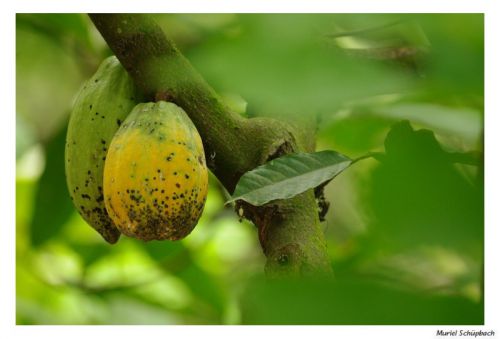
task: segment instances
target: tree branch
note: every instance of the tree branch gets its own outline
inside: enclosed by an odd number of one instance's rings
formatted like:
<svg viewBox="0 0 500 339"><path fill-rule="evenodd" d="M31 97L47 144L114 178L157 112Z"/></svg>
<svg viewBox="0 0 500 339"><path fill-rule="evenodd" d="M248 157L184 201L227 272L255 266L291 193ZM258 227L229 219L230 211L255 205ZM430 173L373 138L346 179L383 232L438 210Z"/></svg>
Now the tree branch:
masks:
<svg viewBox="0 0 500 339"><path fill-rule="evenodd" d="M244 173L269 160L287 153L313 150L310 141L315 135L304 136L304 130L295 129L293 123L267 118L246 119L228 109L217 94L164 34L160 27L148 15L138 14L89 14L91 19L110 47L148 100L162 100L174 102L185 110L196 126L203 140L208 166L229 192L233 192L237 182ZM324 237L320 227L313 189L289 200L272 202L259 208L248 204L237 204L236 209L242 208L244 216L254 222L259 230L259 236L264 252L267 257L266 272L272 275L300 275L321 272L331 273L330 263L327 255Z"/></svg>

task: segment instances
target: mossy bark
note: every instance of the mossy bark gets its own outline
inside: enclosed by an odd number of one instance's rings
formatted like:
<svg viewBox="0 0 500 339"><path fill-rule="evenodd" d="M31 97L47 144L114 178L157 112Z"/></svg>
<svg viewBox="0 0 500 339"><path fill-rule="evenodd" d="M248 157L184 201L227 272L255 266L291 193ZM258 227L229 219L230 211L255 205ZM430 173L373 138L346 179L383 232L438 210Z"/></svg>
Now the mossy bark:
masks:
<svg viewBox="0 0 500 339"><path fill-rule="evenodd" d="M176 103L186 111L198 130L203 140L208 166L229 192L232 193L240 177L246 172L271 159L287 153L313 150L314 129L296 129L293 122L266 118L247 119L229 110L217 94L179 51L150 16L142 14L90 14L91 19L110 47L148 100L164 100ZM244 216L254 222L259 230L259 237L264 252L267 257L266 272L270 275L290 275L295 276L315 274L332 274L323 233L321 229L313 189L298 196L287 200L272 202L264 206L257 207L246 204L236 205L237 209L242 208Z"/></svg>

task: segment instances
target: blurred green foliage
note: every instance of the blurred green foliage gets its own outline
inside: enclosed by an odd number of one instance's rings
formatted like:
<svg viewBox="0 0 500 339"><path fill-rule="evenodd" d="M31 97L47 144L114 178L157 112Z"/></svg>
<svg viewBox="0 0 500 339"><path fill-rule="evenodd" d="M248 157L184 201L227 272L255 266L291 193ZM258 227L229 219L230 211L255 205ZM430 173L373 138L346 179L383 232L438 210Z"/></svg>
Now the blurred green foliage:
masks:
<svg viewBox="0 0 500 339"><path fill-rule="evenodd" d="M357 162L326 187L326 197L332 203L324 225L335 281L267 281L261 277L265 260L258 243L255 226L243 221L223 202L229 197L214 177L210 178L210 191L203 216L193 233L182 241L145 243L124 237L115 246L108 245L83 221L69 203L63 170L64 135L72 100L83 80L93 73L109 50L86 16L77 14L18 14L16 27L17 153L16 206L17 234L17 324L483 324L483 166L481 158L465 164L450 155L483 150L483 107L484 49L483 14L358 14L270 15L200 14L154 15L159 23L211 85L229 101L229 105L246 116L297 114L318 120L317 148L337 150L353 158L375 150L385 155Z"/></svg>

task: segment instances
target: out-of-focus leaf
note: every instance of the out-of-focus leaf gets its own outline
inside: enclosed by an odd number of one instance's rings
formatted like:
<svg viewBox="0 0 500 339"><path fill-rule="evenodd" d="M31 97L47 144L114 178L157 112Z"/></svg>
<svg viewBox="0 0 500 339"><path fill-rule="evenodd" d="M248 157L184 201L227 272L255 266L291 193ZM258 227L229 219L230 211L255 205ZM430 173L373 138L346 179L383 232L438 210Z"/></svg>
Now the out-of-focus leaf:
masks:
<svg viewBox="0 0 500 339"><path fill-rule="evenodd" d="M388 288L367 280L346 280L338 279L334 281L310 281L306 280L286 281L264 281L254 280L249 283L241 301L242 307L242 319L244 324L289 324L298 325L302 324L361 325L453 325L478 325L483 323L483 305L463 298L442 296L427 296L422 294L401 290Z"/></svg>
<svg viewBox="0 0 500 339"><path fill-rule="evenodd" d="M89 48L89 35L88 24L84 14L67 13L63 14L49 13L38 13L36 14L17 14L16 19L16 25L28 27L44 33L48 36L55 39L60 42L70 39L76 39L86 47Z"/></svg>
<svg viewBox="0 0 500 339"><path fill-rule="evenodd" d="M108 246L109 252L107 255L101 256L90 265L87 268L83 283L87 288L104 293L111 293L117 290L123 290L148 283L162 277L162 271L146 254L136 248L134 240L125 238L124 241L120 241L120 246Z"/></svg>
<svg viewBox="0 0 500 339"><path fill-rule="evenodd" d="M169 273L174 275L183 281L193 294L197 301L195 307L198 307L197 313L202 314L207 318L211 318L214 321L220 318L224 305L225 301L224 293L212 276L202 269L193 259L189 251L182 242L173 242L157 241L143 244L143 247L152 258L157 261L160 267Z"/></svg>
<svg viewBox="0 0 500 339"><path fill-rule="evenodd" d="M80 85L81 75L74 56L61 46L45 35L26 27L16 27L16 111L30 127L37 131L36 140L49 140L65 121L71 106L71 102Z"/></svg>
<svg viewBox="0 0 500 339"><path fill-rule="evenodd" d="M226 302L226 296L222 287L215 278L202 269L194 262L193 262L182 270L175 273L190 289L194 295L198 300L198 303L193 306L199 307L199 313L204 314L206 319L210 319L212 322L219 323L222 316L223 309Z"/></svg>
<svg viewBox="0 0 500 339"><path fill-rule="evenodd" d="M339 50L330 48L324 41L324 37L335 18L329 15L287 14L253 14L239 16L238 24L229 32L221 31L189 50L187 55L190 60L216 89L223 91L233 91L241 94L255 108L269 112L298 111L302 116L307 115L313 116L319 111L327 110L345 100L350 100L364 96L398 92L411 88L408 75L391 70L377 62L349 57Z"/></svg>
<svg viewBox="0 0 500 339"><path fill-rule="evenodd" d="M253 205L259 206L273 200L290 198L307 190L315 187L333 178L340 173L351 164L351 159L341 154L334 151L322 151L314 153L300 153L288 155L275 159L248 172L243 175L237 185L231 200L229 202L240 200L246 201Z"/></svg>
<svg viewBox="0 0 500 339"><path fill-rule="evenodd" d="M356 49L410 46L419 47L428 47L430 43L420 25L414 21L401 21L391 22L380 26L357 29L353 31L343 29L339 27L333 32L327 34L328 37L333 39L340 47L350 49Z"/></svg>
<svg viewBox="0 0 500 339"><path fill-rule="evenodd" d="M451 150L462 151L482 148L483 120L483 114L479 110L465 107L456 107L410 100L396 96L381 96L345 103L340 110L322 115L323 122L319 125L318 137L322 140L331 143L340 151L351 154L359 152L364 153L380 148L390 127L397 121L408 120L413 124L430 129L435 132L443 146Z"/></svg>
<svg viewBox="0 0 500 339"><path fill-rule="evenodd" d="M139 325L161 325L176 324L180 322L179 317L174 313L160 306L145 302L139 298L129 295L126 293L116 293L106 297L106 304L107 308L106 317L100 319L100 323L108 325L128 325L132 324Z"/></svg>
<svg viewBox="0 0 500 339"><path fill-rule="evenodd" d="M31 245L29 242L29 229L34 207L33 204L36 187L37 183L31 180L22 180L16 179L16 196L15 194L16 201L16 255L22 255L27 252Z"/></svg>
<svg viewBox="0 0 500 339"><path fill-rule="evenodd" d="M335 44L350 54L355 56L378 60L395 61L402 65L417 70L417 62L422 58L422 54L428 51L430 43L420 25L414 21L398 21L375 27L363 28L353 31L347 31L338 27L334 32L327 34L328 38L332 39Z"/></svg>
<svg viewBox="0 0 500 339"><path fill-rule="evenodd" d="M420 26L430 44L429 53L424 55L420 72L422 76L413 80L414 84L420 93L425 95L427 102L431 102L481 108L483 104L484 64L484 14L460 14L392 14L374 15L370 14L334 15L335 25L341 27L347 31L354 31L368 27L380 27L388 23L399 21L414 22ZM408 92L399 90L391 93Z"/></svg>
<svg viewBox="0 0 500 339"><path fill-rule="evenodd" d="M422 82L422 86L432 99L441 102L458 103L464 106L482 108L484 95L484 14L457 14L447 15L440 14L428 15L414 15L427 32L432 45L432 50L426 63L425 77Z"/></svg>
<svg viewBox="0 0 500 339"><path fill-rule="evenodd" d="M182 242L166 241L152 241L148 242L144 242L140 244L143 250L154 260L159 263L169 262L167 261L182 254L186 249Z"/></svg>
<svg viewBox="0 0 500 339"><path fill-rule="evenodd" d="M354 156L360 155L372 151L380 149L382 146L388 129L391 123L383 118L369 114L360 113L352 114L348 111L337 114L337 116L332 116L332 122L326 121L319 125L319 129L317 134L318 142L318 146L322 145L322 148L334 148L340 152Z"/></svg>
<svg viewBox="0 0 500 339"><path fill-rule="evenodd" d="M45 169L40 179L37 192L35 198L33 217L30 229L32 245L36 247L42 244L59 233L64 225L69 219L74 210L66 186L64 164L64 156L66 132L66 128L62 128L59 132L47 145L46 150L46 164Z"/></svg>
<svg viewBox="0 0 500 339"><path fill-rule="evenodd" d="M439 245L454 248L459 248L461 252L466 252L479 259L482 254L484 219L483 211L484 207L483 185L480 166L477 177L471 183L460 173L452 162L455 156L444 151L430 130L414 130L408 122L400 122L392 128L385 141L386 154L380 166L373 172L370 197L366 202L374 212L371 239L386 250L409 248L419 245Z"/></svg>
<svg viewBox="0 0 500 339"><path fill-rule="evenodd" d="M109 254L111 250L109 245L107 243L101 242L89 244L87 243L76 243L72 242L70 247L78 253L79 253L80 257L83 262L85 267L88 267L103 257Z"/></svg>
<svg viewBox="0 0 500 339"><path fill-rule="evenodd" d="M481 267L479 263L458 250L453 250L440 246L424 246L401 251L391 255L365 258L365 262L358 267L358 272L362 272L363 276L382 281L387 285L397 288L403 286L413 290L436 295L453 295L466 297L473 301L479 302L481 298Z"/></svg>
<svg viewBox="0 0 500 339"><path fill-rule="evenodd" d="M406 119L455 138L459 138L464 142L471 146L477 146L483 133L483 127L482 114L476 110L461 108L453 108L440 105L426 104L401 104L384 107L375 110L375 114L397 120Z"/></svg>
<svg viewBox="0 0 500 339"><path fill-rule="evenodd" d="M36 272L44 269L43 265L39 265L40 260L35 259L46 254L41 251L34 256L29 253L24 253L24 255L18 255L16 262L16 324L86 324L91 323L95 316L100 313L99 304L95 303L92 296L66 284L52 285L52 281L41 280L40 273ZM53 252L57 267L63 259L57 254ZM70 272L55 272L64 276ZM47 258L46 265L50 265L51 259ZM66 245L55 245L60 248Z"/></svg>
<svg viewBox="0 0 500 339"><path fill-rule="evenodd" d="M16 118L16 160L18 160L24 153L26 151L32 146L36 143L36 136L32 126L25 122L23 117L18 115Z"/></svg>
<svg viewBox="0 0 500 339"><path fill-rule="evenodd" d="M428 152L429 158L440 157L440 161L451 162L458 162L463 161L469 164L479 165L482 158L477 156L475 152L469 153L450 153L443 150L443 149L435 137L432 131L424 129L414 131L407 119L394 125L386 138L385 143L386 155L390 156L391 158L401 156L408 156L402 154L408 151L416 151L421 148L423 152ZM405 148L412 143L412 149ZM474 158L476 161L474 164Z"/></svg>
<svg viewBox="0 0 500 339"><path fill-rule="evenodd" d="M217 32L223 31L229 26L235 22L236 14L226 13L180 13L175 15L153 14L155 20L175 43L183 52L194 46L194 47L208 35Z"/></svg>
<svg viewBox="0 0 500 339"><path fill-rule="evenodd" d="M16 176L19 180L21 178L25 179L38 180L42 173L45 167L45 154L43 146L39 143L37 143L23 154L23 156L16 160Z"/></svg>
<svg viewBox="0 0 500 339"><path fill-rule="evenodd" d="M39 277L45 282L51 285L56 285L63 286L69 283L76 283L80 281L83 275L83 266L80 256L72 249L63 244L56 243L45 247L36 254L32 259L34 270Z"/></svg>

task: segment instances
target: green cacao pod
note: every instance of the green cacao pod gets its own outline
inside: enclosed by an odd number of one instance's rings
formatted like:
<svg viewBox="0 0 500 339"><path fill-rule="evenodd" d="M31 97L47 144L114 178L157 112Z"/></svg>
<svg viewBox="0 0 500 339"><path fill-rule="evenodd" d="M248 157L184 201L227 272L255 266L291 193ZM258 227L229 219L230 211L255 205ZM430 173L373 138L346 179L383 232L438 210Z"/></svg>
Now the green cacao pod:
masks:
<svg viewBox="0 0 500 339"><path fill-rule="evenodd" d="M201 139L193 123L182 109L174 104L161 101L156 103L138 104L129 115L113 138L105 161L104 178L104 192L106 209L113 222L123 234L143 240L177 240L185 237L192 231L201 215L207 195L208 183L208 173Z"/></svg>
<svg viewBox="0 0 500 339"><path fill-rule="evenodd" d="M104 164L111 139L130 112L137 103L138 97L132 80L115 56L111 56L103 61L94 75L82 87L76 99L70 118L66 140L65 159L65 167L67 184L71 198L80 215L109 243L115 243L121 234L107 214L104 202L103 187L103 178Z"/></svg>

